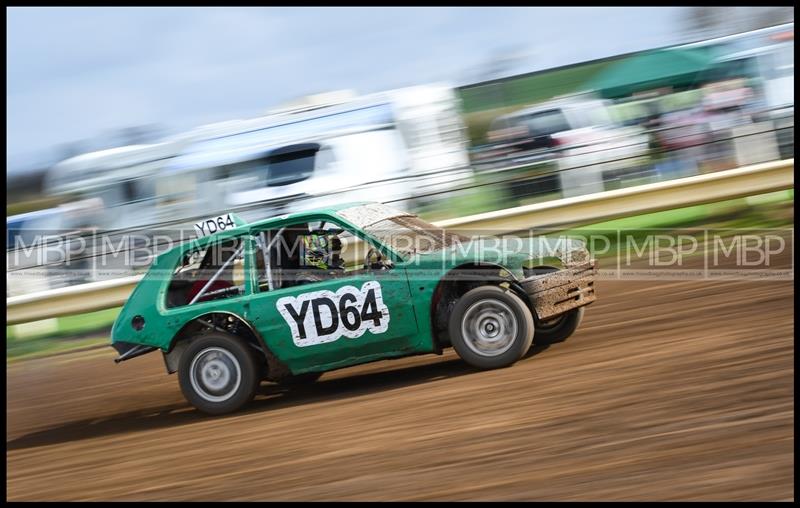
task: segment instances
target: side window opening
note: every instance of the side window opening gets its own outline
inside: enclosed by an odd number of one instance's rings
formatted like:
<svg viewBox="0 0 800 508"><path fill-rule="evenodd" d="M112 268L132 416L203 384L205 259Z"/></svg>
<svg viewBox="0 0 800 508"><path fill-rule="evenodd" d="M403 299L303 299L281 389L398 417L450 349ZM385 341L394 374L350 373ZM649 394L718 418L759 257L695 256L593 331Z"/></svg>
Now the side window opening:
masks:
<svg viewBox="0 0 800 508"><path fill-rule="evenodd" d="M235 238L216 243L185 253L175 269L168 289L166 306L170 308L238 296L244 293L245 283L244 256L244 242L242 238Z"/></svg>
<svg viewBox="0 0 800 508"><path fill-rule="evenodd" d="M295 224L255 233L257 248L255 262L259 292L263 292L308 284L352 275L364 270L363 259L369 246L354 249L356 236L337 223L326 220ZM345 258L346 248L356 257L347 262Z"/></svg>
<svg viewBox="0 0 800 508"><path fill-rule="evenodd" d="M332 278L344 272L344 267L339 255L341 251L341 241L339 236L343 231L332 224L318 221L307 223L301 223L256 233L258 251L256 257L256 270L258 277L259 291L266 291L299 285L310 282Z"/></svg>

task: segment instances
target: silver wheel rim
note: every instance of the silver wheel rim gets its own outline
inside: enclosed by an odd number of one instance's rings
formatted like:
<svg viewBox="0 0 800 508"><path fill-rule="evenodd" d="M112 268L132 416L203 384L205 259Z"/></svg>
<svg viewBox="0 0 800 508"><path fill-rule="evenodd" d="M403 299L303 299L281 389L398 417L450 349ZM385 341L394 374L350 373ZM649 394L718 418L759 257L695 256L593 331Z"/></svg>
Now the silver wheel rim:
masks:
<svg viewBox="0 0 800 508"><path fill-rule="evenodd" d="M210 347L202 350L195 356L190 366L190 377L192 388L203 399L210 402L223 402L229 399L239 388L241 381L241 369L238 361L232 353L219 347Z"/></svg>
<svg viewBox="0 0 800 508"><path fill-rule="evenodd" d="M502 301L494 299L485 299L472 304L466 311L462 320L461 332L467 346L475 353L481 356L493 357L503 354L512 347L517 335L518 329L517 318L510 307Z"/></svg>

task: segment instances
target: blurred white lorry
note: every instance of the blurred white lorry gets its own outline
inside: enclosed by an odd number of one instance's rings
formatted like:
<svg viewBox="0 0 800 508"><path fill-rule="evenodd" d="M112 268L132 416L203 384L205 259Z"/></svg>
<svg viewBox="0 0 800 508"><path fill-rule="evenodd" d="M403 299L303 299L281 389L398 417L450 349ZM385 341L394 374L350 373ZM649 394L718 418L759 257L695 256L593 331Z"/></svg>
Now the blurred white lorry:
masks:
<svg viewBox="0 0 800 508"><path fill-rule="evenodd" d="M178 238L184 229L192 231L192 219L235 210L244 220L352 201L394 201L394 207L410 208L471 180L466 132L460 116L460 102L453 88L442 83L388 91L365 96L316 96L257 118L228 121L202 126L155 143L126 146L78 155L52 166L45 177L44 192L69 203L88 203L77 216L70 205L9 219L7 249L9 294L16 295L60 286L131 275L137 269L124 254L107 255L109 251L132 249L137 266L150 241L147 235L158 234ZM33 247L35 235L44 229L55 237L69 237ZM60 251L76 251L81 247L66 270L59 262ZM75 229L89 232L85 239L76 237Z"/></svg>
<svg viewBox="0 0 800 508"><path fill-rule="evenodd" d="M408 206L408 200L432 198L471 177L468 155L468 141L460 113L460 102L452 86L437 84L399 89L360 97L324 97L252 119L236 120L204 126L155 144L125 147L73 157L51 168L46 192L56 195L70 195L77 199L100 197L106 209L95 224L102 229L127 228L208 215L212 212L235 210L246 219L272 211L292 211L355 200L398 201L395 206Z"/></svg>

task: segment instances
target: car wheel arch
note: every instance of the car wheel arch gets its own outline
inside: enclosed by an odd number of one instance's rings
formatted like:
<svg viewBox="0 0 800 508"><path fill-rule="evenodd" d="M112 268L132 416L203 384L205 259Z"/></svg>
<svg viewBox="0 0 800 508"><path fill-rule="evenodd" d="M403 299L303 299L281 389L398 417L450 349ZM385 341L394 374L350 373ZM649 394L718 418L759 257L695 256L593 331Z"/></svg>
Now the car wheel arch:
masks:
<svg viewBox="0 0 800 508"><path fill-rule="evenodd" d="M530 307L530 301L511 270L499 264L493 263L464 263L450 269L438 282L432 294L430 311L431 321L430 325L435 349L439 355L445 347L450 347L449 333L447 329L448 317L448 311L463 294L476 287L483 285L499 285L505 283L509 283L509 288ZM477 280L463 280L462 274L468 271L474 271L483 276L485 272L491 272L488 277Z"/></svg>
<svg viewBox="0 0 800 508"><path fill-rule="evenodd" d="M235 313L227 311L216 311L202 314L186 322L173 337L167 350L163 352L168 374L176 373L182 352L192 339L209 330L219 331L235 335L260 352L265 361L268 375L280 378L290 372L288 368L270 349L257 329L243 317ZM227 322L235 326L235 331L218 326L218 317L226 318Z"/></svg>

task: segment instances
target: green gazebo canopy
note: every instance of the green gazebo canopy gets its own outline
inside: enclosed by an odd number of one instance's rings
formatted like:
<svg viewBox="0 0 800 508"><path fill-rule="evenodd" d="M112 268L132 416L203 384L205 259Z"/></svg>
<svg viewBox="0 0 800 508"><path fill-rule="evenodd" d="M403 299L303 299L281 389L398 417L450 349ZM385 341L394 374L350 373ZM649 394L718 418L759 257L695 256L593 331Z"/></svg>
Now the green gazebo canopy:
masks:
<svg viewBox="0 0 800 508"><path fill-rule="evenodd" d="M711 47L656 50L634 56L608 68L597 75L587 84L605 98L615 98L628 96L634 93L662 87L686 87L700 84L704 72L713 66L716 53Z"/></svg>

